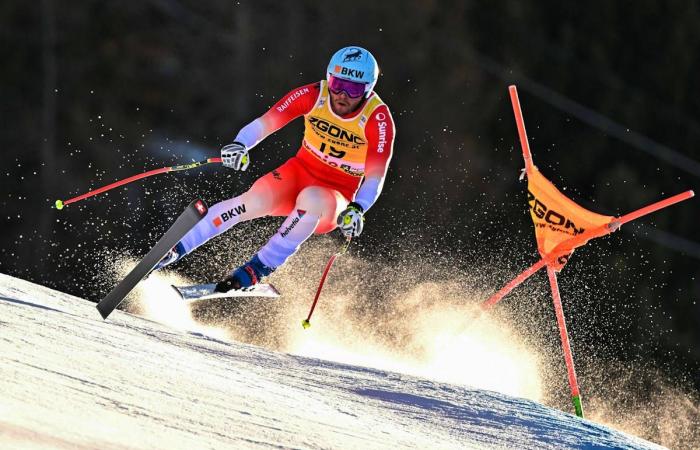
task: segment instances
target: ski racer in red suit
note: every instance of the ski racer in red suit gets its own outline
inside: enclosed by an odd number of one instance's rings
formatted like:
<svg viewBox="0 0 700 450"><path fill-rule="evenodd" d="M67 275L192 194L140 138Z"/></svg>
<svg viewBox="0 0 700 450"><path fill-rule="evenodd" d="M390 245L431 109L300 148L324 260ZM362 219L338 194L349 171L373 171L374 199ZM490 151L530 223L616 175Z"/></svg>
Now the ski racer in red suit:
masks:
<svg viewBox="0 0 700 450"><path fill-rule="evenodd" d="M395 130L390 111L373 89L378 78L378 65L373 55L362 47L345 47L334 54L328 66L326 79L292 90L264 114L241 129L233 143L223 147L221 153L223 164L234 170L246 170L249 164L249 151L265 138L298 117L303 117L305 128L302 142L297 154L276 169L258 179L247 192L212 206L206 218L198 223L163 259L155 268L161 268L179 259L213 237L241 222L265 216L287 216L277 233L248 261L217 285L217 290L222 292L252 286L281 266L313 234L327 233L338 227L346 237L357 236L362 232L365 212L374 204L381 192L393 150Z"/></svg>

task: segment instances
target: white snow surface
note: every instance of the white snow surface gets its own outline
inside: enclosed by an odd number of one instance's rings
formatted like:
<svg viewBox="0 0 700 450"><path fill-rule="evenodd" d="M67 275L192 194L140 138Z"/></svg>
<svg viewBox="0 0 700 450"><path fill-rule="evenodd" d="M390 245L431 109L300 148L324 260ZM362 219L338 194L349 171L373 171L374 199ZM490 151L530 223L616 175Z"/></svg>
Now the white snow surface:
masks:
<svg viewBox="0 0 700 450"><path fill-rule="evenodd" d="M93 303L0 273L0 448L198 449L215 448L515 448L662 448L645 441L534 402L493 392L422 379L413 376L280 353L211 336L195 331L182 331L117 310L103 322Z"/></svg>

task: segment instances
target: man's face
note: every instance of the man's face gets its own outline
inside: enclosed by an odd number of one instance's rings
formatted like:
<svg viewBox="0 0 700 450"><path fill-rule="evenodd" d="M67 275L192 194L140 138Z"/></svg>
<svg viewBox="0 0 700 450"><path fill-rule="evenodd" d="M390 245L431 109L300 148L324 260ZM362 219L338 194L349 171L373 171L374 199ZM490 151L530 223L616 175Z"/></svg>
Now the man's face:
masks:
<svg viewBox="0 0 700 450"><path fill-rule="evenodd" d="M334 113L340 116L343 116L355 110L362 101L364 97L351 98L347 95L345 91L341 91L338 95L330 91L331 102L331 106Z"/></svg>
<svg viewBox="0 0 700 450"><path fill-rule="evenodd" d="M341 116L345 115L355 110L362 101L365 94L366 84L336 77L331 75L328 81L328 87L331 98L331 106L334 112Z"/></svg>

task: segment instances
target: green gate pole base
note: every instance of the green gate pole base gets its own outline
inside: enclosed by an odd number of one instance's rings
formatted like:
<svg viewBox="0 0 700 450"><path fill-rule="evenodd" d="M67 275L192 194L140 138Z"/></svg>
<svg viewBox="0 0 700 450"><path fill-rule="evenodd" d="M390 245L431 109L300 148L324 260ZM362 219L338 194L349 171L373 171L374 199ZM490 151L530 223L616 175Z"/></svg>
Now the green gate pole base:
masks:
<svg viewBox="0 0 700 450"><path fill-rule="evenodd" d="M575 412L577 416L582 418L584 417L583 413L582 404L580 397L580 395L575 395L577 396L572 396L572 400L575 410Z"/></svg>

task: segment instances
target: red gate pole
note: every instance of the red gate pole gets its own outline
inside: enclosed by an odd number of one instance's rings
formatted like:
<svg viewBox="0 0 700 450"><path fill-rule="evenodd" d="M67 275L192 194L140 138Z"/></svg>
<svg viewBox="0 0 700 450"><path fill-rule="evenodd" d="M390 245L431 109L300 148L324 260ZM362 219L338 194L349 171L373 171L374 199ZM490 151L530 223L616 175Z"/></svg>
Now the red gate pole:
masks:
<svg viewBox="0 0 700 450"><path fill-rule="evenodd" d="M509 87L509 92L514 113L525 164L526 173L530 173L533 162L532 157L521 108L518 96L517 88L514 84Z"/></svg>
<svg viewBox="0 0 700 450"><path fill-rule="evenodd" d="M481 304L481 308L487 309L499 302L502 298L510 293L514 288L518 286L539 270L546 264L547 260L542 258L515 278L512 280L501 289Z"/></svg>
<svg viewBox="0 0 700 450"><path fill-rule="evenodd" d="M548 266L547 270L553 297L555 312L557 318L567 370L573 405L577 416L583 417L583 412L579 389L572 355L569 340L557 279L555 270Z"/></svg>

